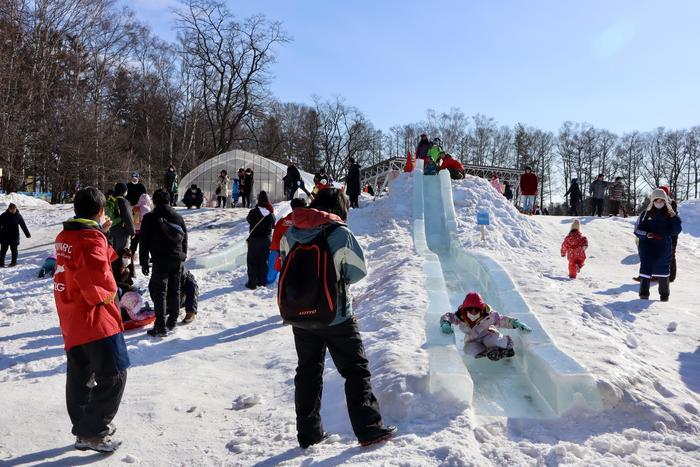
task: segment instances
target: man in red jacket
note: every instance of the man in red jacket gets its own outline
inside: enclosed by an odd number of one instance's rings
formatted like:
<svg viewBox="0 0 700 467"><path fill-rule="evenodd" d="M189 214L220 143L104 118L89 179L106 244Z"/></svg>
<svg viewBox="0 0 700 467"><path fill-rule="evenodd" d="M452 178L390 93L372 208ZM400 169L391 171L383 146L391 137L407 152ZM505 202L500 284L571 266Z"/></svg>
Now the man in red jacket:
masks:
<svg viewBox="0 0 700 467"><path fill-rule="evenodd" d="M532 172L531 167L527 166L525 169L525 173L520 176L520 189L522 197L522 213L531 214L533 210L535 198L537 193L538 185L538 177Z"/></svg>
<svg viewBox="0 0 700 467"><path fill-rule="evenodd" d="M120 311L115 301L117 288L111 269L111 262L118 257L109 245L103 229L108 230L112 223L104 214L106 199L97 188L88 187L77 191L74 200L75 217L65 222L55 242L57 265L54 277L54 295L67 357L66 403L72 426L72 432L76 437L75 448L81 450L93 450L101 452L114 452L121 443L111 437L116 429L111 422L118 410L126 383L126 370L130 364L123 336L123 327ZM104 220L104 226L99 225L98 220Z"/></svg>

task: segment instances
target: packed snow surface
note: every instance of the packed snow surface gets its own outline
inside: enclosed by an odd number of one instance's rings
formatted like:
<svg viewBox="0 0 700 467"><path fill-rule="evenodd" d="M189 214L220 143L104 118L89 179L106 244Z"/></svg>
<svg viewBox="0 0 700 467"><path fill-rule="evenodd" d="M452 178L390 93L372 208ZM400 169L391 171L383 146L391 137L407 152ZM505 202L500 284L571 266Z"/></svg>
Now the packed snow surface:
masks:
<svg viewBox="0 0 700 467"><path fill-rule="evenodd" d="M16 193L12 193L8 194L0 194L0 208L6 208L10 203L14 203L19 208L46 208L50 206L50 203L38 198Z"/></svg>
<svg viewBox="0 0 700 467"><path fill-rule="evenodd" d="M33 235L20 244L20 266L0 272L0 462L9 465L71 465L93 463L101 465L428 465L700 465L700 339L697 332L697 278L700 273L700 239L692 230L692 218L698 219L700 206L686 203L679 209L688 233L681 234L677 251L679 272L668 303L661 303L654 288L651 301L638 301L635 277L639 262L632 232L634 219L581 217L582 231L589 239L588 259L578 279L569 281L559 248L572 220L566 217L522 216L485 181L471 178L454 184L458 239L464 248L488 255L506 269L537 318L557 344L595 377L604 403L603 412L573 411L551 420L480 415L457 404L448 404L430 394L425 314L428 303L421 258L415 253L412 236L412 178L404 175L392 184L389 196L363 202L361 209L353 210L349 222L366 252L370 274L353 289L357 315L373 377L372 382L386 422L399 425L399 434L388 443L360 449L350 427L344 402L343 381L329 360L326 367L322 415L325 430L333 435L323 443L304 451L296 444L293 379L296 360L291 329L281 324L272 288L245 289L245 267L226 271L194 270L200 285L200 310L197 320L166 340L150 340L141 329L125 335L132 363L122 405L115 421L124 444L114 456L75 451L64 400L65 358L49 279L34 278L71 209L47 206L22 212ZM245 239L245 209L184 211L193 238L192 261ZM486 208L492 219L482 243L475 212ZM138 285L145 286L148 280L139 274Z"/></svg>

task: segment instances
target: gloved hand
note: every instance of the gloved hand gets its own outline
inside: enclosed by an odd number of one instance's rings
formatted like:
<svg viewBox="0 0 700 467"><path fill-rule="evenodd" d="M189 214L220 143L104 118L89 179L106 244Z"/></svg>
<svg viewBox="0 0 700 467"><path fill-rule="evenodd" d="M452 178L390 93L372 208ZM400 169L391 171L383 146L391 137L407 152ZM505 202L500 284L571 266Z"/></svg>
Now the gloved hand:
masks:
<svg viewBox="0 0 700 467"><path fill-rule="evenodd" d="M142 272L145 276L149 276L150 272L150 270L149 266L145 265L143 266L142 267Z"/></svg>
<svg viewBox="0 0 700 467"><path fill-rule="evenodd" d="M447 321L442 321L441 324L441 329L444 334L453 334L453 330L450 323Z"/></svg>
<svg viewBox="0 0 700 467"><path fill-rule="evenodd" d="M532 330L529 326L524 323L523 323L516 319L513 323L513 328L516 329L523 331L523 332L530 333Z"/></svg>

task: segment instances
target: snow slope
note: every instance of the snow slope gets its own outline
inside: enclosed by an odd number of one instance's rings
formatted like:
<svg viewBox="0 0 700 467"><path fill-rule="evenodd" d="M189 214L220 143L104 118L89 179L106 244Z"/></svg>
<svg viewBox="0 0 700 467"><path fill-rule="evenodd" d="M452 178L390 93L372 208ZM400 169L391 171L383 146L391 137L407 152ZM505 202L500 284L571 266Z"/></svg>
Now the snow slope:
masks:
<svg viewBox="0 0 700 467"><path fill-rule="evenodd" d="M520 215L483 180L469 179L453 184L459 242L465 248L485 253L505 267L543 326L557 343L595 376L605 401L601 414L571 412L555 420L483 416L430 395L424 314L429 300L423 285L422 259L414 253L412 237L412 177L403 175L392 184L390 194L351 212L350 224L366 251L370 275L353 289L356 310L373 376L373 384L387 422L399 424L399 435L388 443L364 450L356 445L345 410L342 379L328 360L325 378L323 409L324 428L334 435L325 443L303 451L296 446L293 389L295 358L291 330L279 322L272 289L245 290L245 268L226 271L193 270L201 286L199 319L167 340L153 342L139 330L126 335L132 363L122 406L115 420L125 445L112 457L74 451L63 399L65 359L49 281L33 279L70 209L49 207L23 212L34 237L22 241L20 267L0 270L0 462L4 465L71 465L93 463L104 465L392 465L698 465L700 461L700 342L695 324L700 238L682 233L678 246L679 278L672 286L670 303L637 300L634 277L638 261L631 232L633 219L582 219L582 231L590 238L589 259L578 280L570 281L558 250L571 218ZM244 210L212 210L186 213L195 257L210 255L245 235ZM482 245L475 222L477 206L491 210L492 225Z"/></svg>

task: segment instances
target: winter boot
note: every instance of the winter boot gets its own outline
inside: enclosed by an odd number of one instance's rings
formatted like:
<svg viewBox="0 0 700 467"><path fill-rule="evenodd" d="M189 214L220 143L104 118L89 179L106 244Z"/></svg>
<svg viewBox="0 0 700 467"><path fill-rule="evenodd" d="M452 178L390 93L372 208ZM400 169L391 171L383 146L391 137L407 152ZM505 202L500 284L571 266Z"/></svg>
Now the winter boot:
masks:
<svg viewBox="0 0 700 467"><path fill-rule="evenodd" d="M165 329L159 329L154 328L147 330L147 334L152 337L167 337L168 333Z"/></svg>
<svg viewBox="0 0 700 467"><path fill-rule="evenodd" d="M495 347L487 350L486 356L493 361L497 361L503 358L513 357L515 353L512 348L505 349L503 348Z"/></svg>
<svg viewBox="0 0 700 467"><path fill-rule="evenodd" d="M305 443L300 443L300 447L303 449L306 449L313 445L321 443L329 438L330 436L327 432L323 432L323 433L319 439L313 442L308 443L304 442Z"/></svg>
<svg viewBox="0 0 700 467"><path fill-rule="evenodd" d="M186 314L184 318L181 322L181 324L189 324L193 322L196 318L196 313L194 312L186 312Z"/></svg>
<svg viewBox="0 0 700 467"><path fill-rule="evenodd" d="M121 441L115 440L109 436L99 437L85 437L77 436L74 448L83 451L91 450L99 452L108 453L116 451L122 443Z"/></svg>
<svg viewBox="0 0 700 467"><path fill-rule="evenodd" d="M367 439L359 440L360 446L365 447L384 442L392 438L397 430L397 426L388 426L378 430L377 435Z"/></svg>

